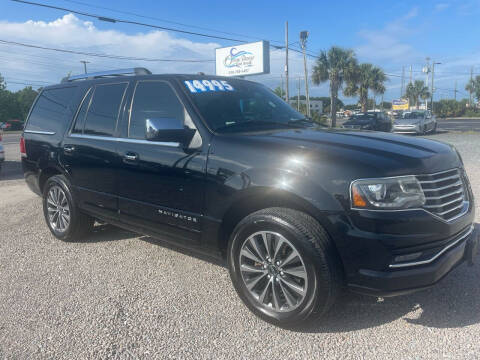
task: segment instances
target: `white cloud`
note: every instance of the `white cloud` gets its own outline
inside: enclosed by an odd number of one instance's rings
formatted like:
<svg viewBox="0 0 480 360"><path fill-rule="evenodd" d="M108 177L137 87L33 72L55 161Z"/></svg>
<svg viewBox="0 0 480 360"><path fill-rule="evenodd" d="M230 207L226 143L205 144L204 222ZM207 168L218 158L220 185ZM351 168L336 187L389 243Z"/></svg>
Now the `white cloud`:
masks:
<svg viewBox="0 0 480 360"><path fill-rule="evenodd" d="M450 4L446 3L439 3L435 5L435 10L438 11L443 11L450 7Z"/></svg>
<svg viewBox="0 0 480 360"><path fill-rule="evenodd" d="M223 45L213 41L199 42L175 36L165 31L153 31L130 34L120 31L99 29L91 21L83 21L71 13L50 22L28 20L22 23L0 21L0 39L48 47L62 48L79 51L112 54L126 56L167 59L191 59L214 60L214 49ZM154 73L191 73L204 72L211 75L216 71L214 62L201 63L128 61L84 56L0 44L0 68L3 76L8 79L20 79L28 81L40 80L56 83L70 71L74 74L83 72L83 66L79 60L89 60L88 69L92 71L139 66L147 67ZM280 75L284 73L285 54L283 50L271 50L271 74L252 78L256 81L261 81L272 87L280 86L281 82ZM303 59L300 53L290 52L290 73L292 77L290 91L296 93L296 82L298 77L303 75ZM9 88L16 89L24 86L10 83ZM307 67L311 69L313 62L310 58Z"/></svg>
<svg viewBox="0 0 480 360"><path fill-rule="evenodd" d="M411 27L409 27L409 21L417 17L419 13L418 8L414 7L407 13L399 18L385 25L383 28L374 30L361 30L358 34L363 41L363 43L355 49L359 57L371 61L376 62L403 63L411 61L418 56L412 46L405 41L412 33Z"/></svg>

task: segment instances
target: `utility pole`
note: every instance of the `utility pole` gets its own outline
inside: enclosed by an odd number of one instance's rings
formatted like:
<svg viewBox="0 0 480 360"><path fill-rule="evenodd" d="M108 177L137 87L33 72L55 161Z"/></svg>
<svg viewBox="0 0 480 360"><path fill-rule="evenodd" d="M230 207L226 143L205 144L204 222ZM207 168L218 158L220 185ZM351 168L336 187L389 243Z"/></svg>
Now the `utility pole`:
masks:
<svg viewBox="0 0 480 360"><path fill-rule="evenodd" d="M402 66L402 73L401 84L401 88L400 99L403 98L404 93L405 77L405 66Z"/></svg>
<svg viewBox="0 0 480 360"><path fill-rule="evenodd" d="M87 66L86 64L90 62L88 61L82 60L79 62L83 63L84 67L84 73L87 74Z"/></svg>
<svg viewBox="0 0 480 360"><path fill-rule="evenodd" d="M433 102L434 96L434 90L435 92L434 85L434 77L435 65L438 65L442 63L438 62L434 62L432 59L432 72L431 89L431 111L433 115L434 107L434 100Z"/></svg>
<svg viewBox="0 0 480 360"><path fill-rule="evenodd" d="M455 102L457 99L457 80L455 80L455 84L454 97Z"/></svg>
<svg viewBox="0 0 480 360"><path fill-rule="evenodd" d="M285 26L285 47L286 61L285 66L286 86L286 99L288 103L289 101L289 72L288 53L288 21L286 21Z"/></svg>
<svg viewBox="0 0 480 360"><path fill-rule="evenodd" d="M410 79L409 83L412 84L412 65L410 65Z"/></svg>
<svg viewBox="0 0 480 360"><path fill-rule="evenodd" d="M284 92L284 88L283 75L279 75L281 76L281 98L283 99Z"/></svg>
<svg viewBox="0 0 480 360"><path fill-rule="evenodd" d="M306 96L307 116L310 117L310 103L309 99L308 80L307 62L306 59L306 45L307 39L309 34L308 31L302 31L300 34L300 41L303 52L304 62L305 83Z"/></svg>
<svg viewBox="0 0 480 360"><path fill-rule="evenodd" d="M427 87L428 88L429 79L430 65L430 58L428 57L426 57L426 61L427 63L426 68L425 66L423 70L426 74L426 80L425 84ZM425 109L428 110L428 99L425 99Z"/></svg>
<svg viewBox="0 0 480 360"><path fill-rule="evenodd" d="M301 79L299 76L298 80L298 84L297 101L297 111L300 111L300 89L301 83L300 85Z"/></svg>

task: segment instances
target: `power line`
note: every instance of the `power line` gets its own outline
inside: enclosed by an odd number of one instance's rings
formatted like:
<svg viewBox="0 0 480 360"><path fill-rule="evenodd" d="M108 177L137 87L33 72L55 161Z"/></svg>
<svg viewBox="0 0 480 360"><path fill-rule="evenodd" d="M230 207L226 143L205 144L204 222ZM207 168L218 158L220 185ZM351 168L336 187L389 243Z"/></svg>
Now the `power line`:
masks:
<svg viewBox="0 0 480 360"><path fill-rule="evenodd" d="M93 14L76 10L50 5L33 2L22 0L10 0L15 2L42 7L63 11L65 11L84 16L98 19L99 20L114 23L120 23L131 24L140 26L153 28L163 30L204 37L222 40L232 41L237 42L244 43L247 41L237 39L195 32L173 28L167 27L130 20L115 18Z"/></svg>
<svg viewBox="0 0 480 360"><path fill-rule="evenodd" d="M168 31L176 32L185 34L217 39L237 42L241 43L245 43L248 41L241 39L229 38L221 36L211 35L203 33L189 31L173 28L167 27L130 20L115 18L85 12L67 8L44 4L23 0L10 0L12 1L25 4L30 5L48 8L57 10L69 12L80 15L88 17L97 19L103 21L114 23L122 23L147 27ZM290 48L290 50L301 54L303 53L302 50L295 48ZM310 53L306 53L306 55L312 58L320 58L315 55ZM272 40L268 40L271 42L276 42L278 41ZM272 46L277 48L277 46Z"/></svg>
<svg viewBox="0 0 480 360"><path fill-rule="evenodd" d="M117 55L98 53L78 51L48 47L30 44L28 44L0 39L0 44L5 44L45 50L67 53L87 56L113 59L135 61L162 62L188 62L192 63L213 62L214 60L176 59L169 59L149 58L133 57ZM18 0L11 0L14 1L20 1Z"/></svg>
<svg viewBox="0 0 480 360"><path fill-rule="evenodd" d="M145 15L128 11L120 10L107 7L101 6L81 1L69 0L62 0L62 1L76 4L94 8L106 10L126 15L131 15L136 17L158 21L186 27L190 28L194 28L202 30L230 35L243 37L258 40L264 40L258 37L247 35L230 32L223 31L210 28L182 23L150 16ZM271 40L269 41L281 44L283 43L277 40Z"/></svg>

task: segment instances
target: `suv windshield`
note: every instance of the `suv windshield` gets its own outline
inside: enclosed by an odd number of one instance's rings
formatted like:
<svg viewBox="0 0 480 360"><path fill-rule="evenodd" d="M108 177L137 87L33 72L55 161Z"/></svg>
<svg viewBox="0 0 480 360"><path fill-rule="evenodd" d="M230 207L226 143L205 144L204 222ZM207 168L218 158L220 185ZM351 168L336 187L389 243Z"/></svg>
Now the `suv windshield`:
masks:
<svg viewBox="0 0 480 360"><path fill-rule="evenodd" d="M200 80L185 81L193 101L210 128L216 132L221 133L243 132L283 128L298 128L311 127L313 122L300 113L296 111L264 85L242 80L230 79L226 80ZM206 84L204 91L198 83ZM218 83L226 84L225 88L219 87ZM193 88L194 81L198 88ZM215 85L210 88L211 81Z"/></svg>
<svg viewBox="0 0 480 360"><path fill-rule="evenodd" d="M376 118L376 114L374 113L360 113L352 116L351 120L355 121L356 120L373 120Z"/></svg>

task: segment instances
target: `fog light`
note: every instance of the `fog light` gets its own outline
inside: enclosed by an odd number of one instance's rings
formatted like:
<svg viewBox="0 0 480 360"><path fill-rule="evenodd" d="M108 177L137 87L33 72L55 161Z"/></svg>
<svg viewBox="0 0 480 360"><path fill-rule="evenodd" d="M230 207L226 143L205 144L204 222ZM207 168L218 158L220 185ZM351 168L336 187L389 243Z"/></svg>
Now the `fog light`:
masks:
<svg viewBox="0 0 480 360"><path fill-rule="evenodd" d="M419 253L414 253L395 257L394 261L397 262L405 262L414 260L419 258L422 254L421 252L417 252Z"/></svg>

